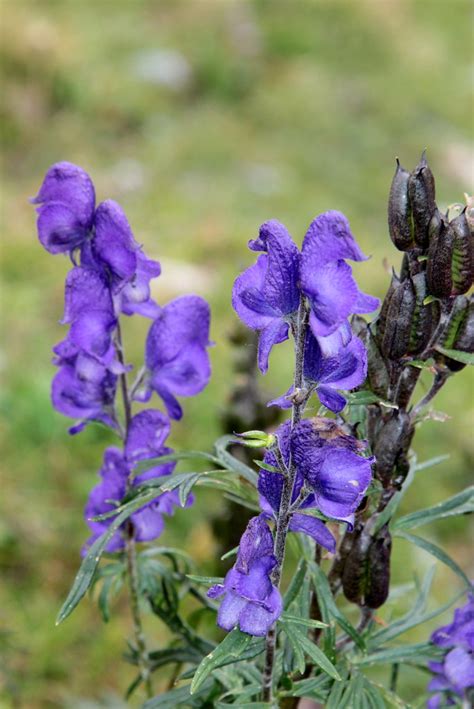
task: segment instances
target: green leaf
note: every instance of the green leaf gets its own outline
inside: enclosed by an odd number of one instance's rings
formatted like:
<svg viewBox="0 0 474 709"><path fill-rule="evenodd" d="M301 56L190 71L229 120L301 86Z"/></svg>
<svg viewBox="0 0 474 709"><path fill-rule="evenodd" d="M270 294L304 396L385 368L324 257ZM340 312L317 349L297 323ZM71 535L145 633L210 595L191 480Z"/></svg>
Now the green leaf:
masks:
<svg viewBox="0 0 474 709"><path fill-rule="evenodd" d="M228 446L235 441L232 436L226 435L217 440L214 445L218 462L220 463L229 470L236 473L248 481L255 487L257 487L258 479L257 473L248 466L241 462L237 458L227 451Z"/></svg>
<svg viewBox="0 0 474 709"><path fill-rule="evenodd" d="M153 500L156 496L156 491L142 495L123 506L120 513L111 523L110 527L92 544L82 562L72 587L59 613L56 622L56 626L68 617L78 604L85 594L93 581L94 575L102 554L109 541L123 522L127 520L131 514Z"/></svg>
<svg viewBox="0 0 474 709"><path fill-rule="evenodd" d="M149 458L145 460L139 461L134 465L133 470L134 474L138 475L166 462L173 462L183 460L202 460L209 461L213 463L219 463L219 460L214 456L208 453L200 451L187 451L185 452L177 452L153 458Z"/></svg>
<svg viewBox="0 0 474 709"><path fill-rule="evenodd" d="M314 562L310 562L310 570L313 577L313 581L318 598L321 597L329 612L335 619L340 626L354 641L361 650L365 650L365 642L357 631L344 616L337 606L335 602L326 576L319 566Z"/></svg>
<svg viewBox="0 0 474 709"><path fill-rule="evenodd" d="M191 574L187 574L186 577L193 582L204 585L212 585L224 582L223 581L223 577L214 577L195 575Z"/></svg>
<svg viewBox="0 0 474 709"><path fill-rule="evenodd" d="M327 628L328 624L320 621L294 616L290 614L284 612L281 616L279 620L281 622L285 622L293 624L302 625L308 628Z"/></svg>
<svg viewBox="0 0 474 709"><path fill-rule="evenodd" d="M142 709L176 709L176 707L203 706L198 702L201 698L205 699L213 687L213 681L210 680L203 684L200 690L191 697L189 684L175 688L167 692L162 693L158 696L148 700L143 704Z"/></svg>
<svg viewBox="0 0 474 709"><path fill-rule="evenodd" d="M255 459L253 461L259 468L270 472L282 474L279 468L276 468L276 467L259 460Z"/></svg>
<svg viewBox="0 0 474 709"><path fill-rule="evenodd" d="M341 678L336 668L320 648L315 644L309 640L304 631L300 629L299 625L291 621L283 620L284 629L289 638L298 661L298 670L304 673L305 665L303 653L309 656L314 663L335 680L340 681Z"/></svg>
<svg viewBox="0 0 474 709"><path fill-rule="evenodd" d="M201 477L201 473L197 473L192 475L180 485L178 490L180 506L183 508L185 507L189 495L192 489L197 482Z"/></svg>
<svg viewBox="0 0 474 709"><path fill-rule="evenodd" d="M328 688L332 685L332 681L326 674L322 674L317 677L302 680L294 683L290 691L280 692L282 696L305 697L313 698L323 702L326 700Z"/></svg>
<svg viewBox="0 0 474 709"><path fill-rule="evenodd" d="M184 663L194 663L198 662L202 659L202 655L195 649L190 646L181 646L162 649L150 652L148 655L152 671L171 663L175 663L179 664Z"/></svg>
<svg viewBox="0 0 474 709"><path fill-rule="evenodd" d="M445 455L440 455L414 465L414 471L417 472L433 467L447 460L451 457L450 454L443 454Z"/></svg>
<svg viewBox="0 0 474 709"><path fill-rule="evenodd" d="M471 486L458 494L430 508L423 509L404 516L396 520L391 527L393 531L414 529L419 526L441 519L474 511L474 486Z"/></svg>
<svg viewBox="0 0 474 709"><path fill-rule="evenodd" d="M377 665L408 662L421 665L425 665L429 661L438 659L444 655L443 649L437 647L429 643L419 643L411 645L406 645L382 650L352 660L361 667Z"/></svg>
<svg viewBox="0 0 474 709"><path fill-rule="evenodd" d="M437 344L434 349L446 356L454 360L463 364L470 365L474 365L474 354L458 350L445 348Z"/></svg>
<svg viewBox="0 0 474 709"><path fill-rule="evenodd" d="M439 560L447 566L456 574L461 578L468 588L470 588L471 584L470 580L458 564L445 552L439 547L433 543L426 540L418 536L400 531L394 535L404 539L424 550Z"/></svg>
<svg viewBox="0 0 474 709"><path fill-rule="evenodd" d="M345 396L350 406L364 406L372 404L378 404L391 409L398 409L399 407L394 403L381 399L378 395L371 391L367 390L361 390L359 391L346 393Z"/></svg>
<svg viewBox="0 0 474 709"><path fill-rule="evenodd" d="M434 364L434 360L431 358L427 360L423 360L413 359L405 363L405 366L410 366L424 370L431 370Z"/></svg>
<svg viewBox="0 0 474 709"><path fill-rule="evenodd" d="M203 659L196 670L191 684L190 693L193 694L198 691L213 670L229 661L236 662L243 653L252 640L252 636L242 632L235 627L216 648Z"/></svg>
<svg viewBox="0 0 474 709"><path fill-rule="evenodd" d="M291 604L295 599L297 595L303 581L306 575L307 569L307 565L305 559L300 559L298 566L288 587L284 596L284 609L286 610Z"/></svg>

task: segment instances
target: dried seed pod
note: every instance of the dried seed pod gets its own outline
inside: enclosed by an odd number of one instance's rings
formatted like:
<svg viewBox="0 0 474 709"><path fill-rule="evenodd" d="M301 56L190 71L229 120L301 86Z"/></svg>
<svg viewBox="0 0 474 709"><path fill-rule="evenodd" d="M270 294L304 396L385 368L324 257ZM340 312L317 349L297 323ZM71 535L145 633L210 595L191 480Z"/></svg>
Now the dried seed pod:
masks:
<svg viewBox="0 0 474 709"><path fill-rule="evenodd" d="M466 314L469 308L469 300L464 296L460 296L455 299L448 321L437 340L436 344L448 349L455 349L455 342ZM440 353L435 350L433 355L436 363L445 365L451 371L460 371L465 365L450 358Z"/></svg>
<svg viewBox="0 0 474 709"><path fill-rule="evenodd" d="M381 345L385 331L387 322L388 312L390 305L391 299L400 283L399 279L393 271L391 281L391 282L381 306L379 314L377 318L375 328L377 342Z"/></svg>
<svg viewBox="0 0 474 709"><path fill-rule="evenodd" d="M468 306L465 311L461 324L455 338L453 349L470 353L474 353L474 296L470 296Z"/></svg>
<svg viewBox="0 0 474 709"><path fill-rule="evenodd" d="M402 282L411 276L413 276L426 270L426 259L419 259L420 256L423 256L423 250L416 248L404 254L401 265L400 274L400 280Z"/></svg>
<svg viewBox="0 0 474 709"><path fill-rule="evenodd" d="M384 526L373 540L370 546L368 558L368 575L364 602L369 608L376 609L383 605L387 599L389 593L390 575L390 562L392 543L391 536L387 526Z"/></svg>
<svg viewBox="0 0 474 709"><path fill-rule="evenodd" d="M412 278L415 295L415 306L413 314L408 353L413 355L418 354L424 350L428 343L436 327L439 320L440 312L439 303L435 301L424 305L424 301L428 293L425 273L419 273Z"/></svg>
<svg viewBox="0 0 474 709"><path fill-rule="evenodd" d="M405 410L401 409L393 412L391 416L384 424L378 435L374 448L374 454L376 458L375 475L382 483L385 486L389 483L393 474L396 463L399 457L406 454L410 445L414 430L409 414Z"/></svg>
<svg viewBox="0 0 474 709"><path fill-rule="evenodd" d="M362 341L367 351L367 378L369 386L372 392L383 398L387 397L390 380L388 369L376 339L370 327L359 315L352 318L352 327L353 331Z"/></svg>
<svg viewBox="0 0 474 709"><path fill-rule="evenodd" d="M429 293L439 298L445 298L450 297L452 290L453 283L452 274L452 265L455 236L453 229L444 216L437 210L433 216L430 223L430 239L427 264L427 281Z"/></svg>
<svg viewBox="0 0 474 709"><path fill-rule="evenodd" d="M474 244L473 240L474 236L471 232L465 210L449 223L454 235L454 242L452 260L452 284L451 295L458 295L466 293L472 285L474 278Z"/></svg>
<svg viewBox="0 0 474 709"><path fill-rule="evenodd" d="M408 192L413 216L414 230L414 238L417 246L424 248L428 247L429 239L429 224L433 214L436 209L435 194L435 183L433 175L426 160L425 152L423 152L420 162L411 174L409 179Z"/></svg>
<svg viewBox="0 0 474 709"><path fill-rule="evenodd" d="M409 279L404 282L399 284L391 296L388 308L383 336L381 343L381 350L383 355L387 358L393 360L397 360L407 354L410 340L413 317L416 303L415 292L412 281Z"/></svg>
<svg viewBox="0 0 474 709"><path fill-rule="evenodd" d="M409 185L410 173L401 166L397 157L397 167L392 182L389 196L388 209L388 223L390 236L397 249L405 251L414 247L414 227L409 195Z"/></svg>
<svg viewBox="0 0 474 709"><path fill-rule="evenodd" d="M362 604L366 590L368 559L370 545L372 540L371 536L362 529L355 533L353 543L350 551L346 558L342 575L342 586L345 597L350 601L354 603Z"/></svg>

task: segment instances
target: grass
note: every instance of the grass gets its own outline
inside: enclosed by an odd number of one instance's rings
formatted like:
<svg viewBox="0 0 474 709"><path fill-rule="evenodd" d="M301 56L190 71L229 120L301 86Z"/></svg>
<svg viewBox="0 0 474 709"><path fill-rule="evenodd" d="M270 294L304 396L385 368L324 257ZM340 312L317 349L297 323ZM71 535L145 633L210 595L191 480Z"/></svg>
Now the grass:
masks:
<svg viewBox="0 0 474 709"><path fill-rule="evenodd" d="M471 57L469 2L417 1L245 1L53 0L4 0L2 5L3 263L2 438L3 495L0 528L0 559L3 580L0 597L5 633L0 639L4 660L5 706L37 708L117 706L132 671L117 667L130 626L124 602L119 602L112 622L102 627L94 605L86 601L65 625L55 629L54 618L79 563L78 552L86 535L81 511L96 475L107 434L92 428L72 440L66 435L67 422L50 408L50 347L64 335L59 325L67 261L42 252L35 236L34 212L26 199L36 192L47 167L61 158L79 163L93 175L100 200L111 196L123 204L139 241L164 267L155 292L161 303L183 292L196 291L210 300L213 310L213 381L206 392L185 404L185 424L174 426L173 445L209 448L219 431L219 416L232 386L231 354L226 336L236 320L229 303L233 278L253 258L244 246L263 221L273 216L286 223L298 242L314 215L330 207L345 211L363 249L373 255L369 264L356 267L362 288L381 296L388 283L388 268L401 260L386 234L386 202L396 154L411 168L425 146L435 173L441 207L460 200L468 185L472 106L468 98ZM403 503L405 512L438 501L468 485L472 458L472 374L466 369L447 385L435 405L452 417L445 423L427 422L415 438L419 460L449 452L449 462L421 474ZM189 546L204 564L216 552L209 519L220 514L219 499L209 495L199 501L192 519L182 510L170 522L163 541ZM177 51L189 73L180 89L141 79L137 71L140 61L153 65L156 50ZM427 530L465 568L468 562L468 520L447 520ZM395 548L394 579L401 584L432 562L400 541ZM266 386L278 394L291 372L289 350L283 346L275 354ZM438 568L433 602L444 603L458 583L449 570ZM129 322L127 330L128 358L139 363L144 324ZM426 678L406 673L399 684L407 700L420 696ZM147 632L157 646L163 642L162 628L152 620ZM415 638L425 638L431 628L422 628Z"/></svg>

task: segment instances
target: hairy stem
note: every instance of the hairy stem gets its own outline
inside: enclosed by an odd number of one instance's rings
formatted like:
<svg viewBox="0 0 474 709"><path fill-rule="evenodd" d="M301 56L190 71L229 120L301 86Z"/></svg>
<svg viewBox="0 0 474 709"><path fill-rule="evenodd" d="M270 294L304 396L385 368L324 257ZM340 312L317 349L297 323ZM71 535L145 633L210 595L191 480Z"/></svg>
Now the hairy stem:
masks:
<svg viewBox="0 0 474 709"><path fill-rule="evenodd" d="M291 457L291 450L289 463L284 481L276 528L274 550L277 563L272 575L272 582L277 588L280 584L282 567L285 555L286 539L291 515L290 508L296 474L296 467ZM304 348L305 338L308 321L308 311L303 296L300 302L294 334L295 340L295 358L294 387L295 391L301 389L303 384ZM266 641L265 660L262 691L264 701L272 701L272 688L276 643L276 628L274 624L267 634ZM300 422L305 403L295 400L292 406L290 437L292 429Z"/></svg>
<svg viewBox="0 0 474 709"><path fill-rule="evenodd" d="M142 624L139 603L139 581L133 523L129 520L126 525L126 533L127 537L126 544L127 572L132 617L135 641L138 654L138 664L140 673L148 699L153 696L153 687L152 687L146 642ZM125 424L125 441L128 432L132 416L131 403L126 374L122 373L120 377L120 385L122 396ZM120 364L124 366L125 360L120 325L117 325L116 346L117 356ZM132 481L131 475L127 482L127 493L130 488Z"/></svg>

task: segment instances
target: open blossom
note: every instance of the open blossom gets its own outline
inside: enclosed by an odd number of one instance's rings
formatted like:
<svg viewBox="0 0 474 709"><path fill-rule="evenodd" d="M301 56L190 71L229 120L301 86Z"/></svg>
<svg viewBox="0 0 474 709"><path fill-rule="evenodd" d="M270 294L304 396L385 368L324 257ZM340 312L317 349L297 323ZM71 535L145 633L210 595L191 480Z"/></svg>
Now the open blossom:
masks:
<svg viewBox="0 0 474 709"><path fill-rule="evenodd" d="M273 551L273 538L263 515L251 519L241 539L236 562L226 575L223 584L217 584L209 589L208 596L214 598L224 595L218 613L218 625L226 630L231 630L235 627L239 627L241 631L256 636L265 636L271 626L280 615L282 610L282 600L279 590L271 583L271 573L277 563Z"/></svg>
<svg viewBox="0 0 474 709"><path fill-rule="evenodd" d="M252 250L265 252L256 263L245 271L236 279L233 290L232 303L237 314L249 328L260 331L258 354L258 363L261 371L266 372L268 368L268 358L273 345L288 339L289 323L298 309L300 298L298 286L300 253L284 226L275 219L261 225L258 238L249 242L249 246Z"/></svg>
<svg viewBox="0 0 474 709"><path fill-rule="evenodd" d="M192 396L203 390L210 378L210 363L207 348L209 344L210 311L208 303L198 296L188 295L177 298L162 308L149 331L146 343L146 357L147 377L144 390L139 396L140 400L148 401L153 390L161 397L171 418L179 420L182 416L182 409L175 396Z"/></svg>
<svg viewBox="0 0 474 709"><path fill-rule="evenodd" d="M100 472L102 480L91 492L85 510L85 519L93 533L86 545L85 552L92 543L107 530L113 520L113 516L100 521L93 521L91 518L114 510L124 497L130 485L129 481L134 466L137 462L173 453L172 450L164 445L170 429L169 421L165 415L155 410L145 410L132 417L123 453L119 448L111 447L105 451L103 465ZM179 497L177 491L161 493L151 502L129 517L133 526L134 540L143 542L151 541L160 536L164 527L163 514L171 515L179 504ZM132 486L137 486L148 480L170 474L175 466L175 462L167 462L151 468L133 479ZM125 545L125 537L119 529L109 541L106 549L110 552L123 549ZM187 501L187 505L192 503L191 495Z"/></svg>
<svg viewBox="0 0 474 709"><path fill-rule="evenodd" d="M313 220L303 240L300 277L302 290L308 298L311 305L310 326L316 336L326 337L332 334L343 325L351 314L371 312L377 308L379 303L378 299L363 293L359 290L350 266L346 263L345 259L361 261L367 258L359 248L351 232L347 218L340 212L332 210L320 215Z"/></svg>
<svg viewBox="0 0 474 709"><path fill-rule="evenodd" d="M441 662L429 662L429 668L435 674L428 686L428 690L435 693L428 701L428 709L434 709L455 704L454 698L467 698L467 690L474 688L474 594L469 592L467 601L464 606L455 610L452 623L442 627L432 633L431 642L438 646L447 650L445 657Z"/></svg>
<svg viewBox="0 0 474 709"><path fill-rule="evenodd" d="M367 374L367 352L360 338L353 336L346 344L341 346L331 354L323 354L320 342L327 338L316 338L309 329L306 334L303 371L304 385L308 392L316 392L322 404L335 413L341 412L346 403L346 399L340 390L350 390L356 388L365 381ZM275 405L284 409L292 407L291 396L294 391L293 385L285 395L269 402L269 406Z"/></svg>

